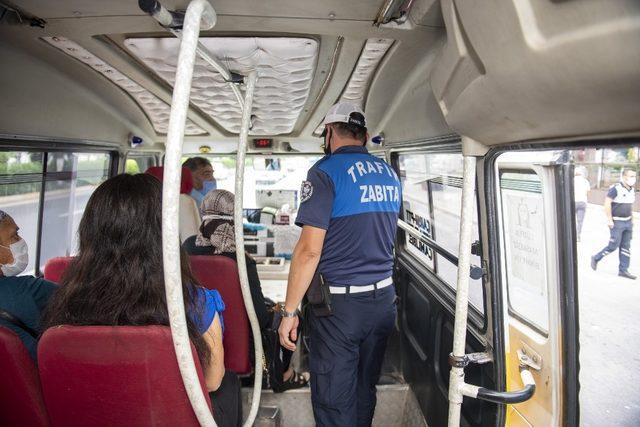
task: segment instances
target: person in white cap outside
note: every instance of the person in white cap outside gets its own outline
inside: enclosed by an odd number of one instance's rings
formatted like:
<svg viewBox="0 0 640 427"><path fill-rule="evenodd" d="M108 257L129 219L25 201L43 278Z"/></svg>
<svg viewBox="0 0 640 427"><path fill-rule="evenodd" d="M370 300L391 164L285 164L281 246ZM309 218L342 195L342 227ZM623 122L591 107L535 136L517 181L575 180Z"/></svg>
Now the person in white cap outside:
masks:
<svg viewBox="0 0 640 427"><path fill-rule="evenodd" d="M401 186L396 172L384 161L369 154L365 147L368 137L364 112L358 106L348 103L338 103L330 109L324 120L324 148L326 155L311 168L301 190L301 205L295 222L303 230L293 254L285 303L279 332L282 345L294 351L298 324L297 309L306 292L309 302L311 392L315 421L318 426L371 426L376 402L376 385L379 378L387 341L396 320L396 295L392 280L394 243L401 202Z"/></svg>

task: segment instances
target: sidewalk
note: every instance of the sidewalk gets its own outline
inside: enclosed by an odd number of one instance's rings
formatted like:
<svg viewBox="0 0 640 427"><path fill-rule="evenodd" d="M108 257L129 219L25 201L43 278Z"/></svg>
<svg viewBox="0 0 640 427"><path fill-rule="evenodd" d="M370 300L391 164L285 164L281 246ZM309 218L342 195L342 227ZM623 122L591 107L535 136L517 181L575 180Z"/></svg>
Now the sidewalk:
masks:
<svg viewBox="0 0 640 427"><path fill-rule="evenodd" d="M618 252L610 254L599 263L597 271L590 269L590 257L608 244L609 230L602 206L589 204L587 209L581 239L578 243L579 308L580 316L580 383L581 426L640 426L640 391L637 386L640 382L640 325L638 318L640 303L640 279L633 281L618 276ZM640 275L640 215L634 214L635 225L631 247L631 263L629 271Z"/></svg>

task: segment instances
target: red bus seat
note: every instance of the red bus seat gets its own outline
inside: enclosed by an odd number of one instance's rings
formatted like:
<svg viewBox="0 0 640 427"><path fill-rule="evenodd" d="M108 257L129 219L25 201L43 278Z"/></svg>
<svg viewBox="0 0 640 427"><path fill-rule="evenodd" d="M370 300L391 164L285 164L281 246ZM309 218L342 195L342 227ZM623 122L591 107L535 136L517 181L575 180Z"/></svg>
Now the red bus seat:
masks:
<svg viewBox="0 0 640 427"><path fill-rule="evenodd" d="M44 427L49 425L48 417L46 412L41 390L40 381L36 367L19 337L13 331L0 326L0 366L2 366L2 377L0 381L0 423L4 426Z"/></svg>
<svg viewBox="0 0 640 427"><path fill-rule="evenodd" d="M38 365L45 403L52 426L198 426L198 422L188 399L178 368L169 328L164 326L63 326L48 329L41 338L38 350ZM202 370L192 345L196 366L203 391L207 391Z"/></svg>
<svg viewBox="0 0 640 427"><path fill-rule="evenodd" d="M185 167L182 167L181 176L180 194L190 194L193 188L193 179L191 170ZM159 180L159 181L163 182L164 168L163 166L151 166L144 172L153 176Z"/></svg>
<svg viewBox="0 0 640 427"><path fill-rule="evenodd" d="M57 257L49 260L46 264L44 268L44 279L55 283L60 284L62 276L68 267L70 263L73 259L73 257Z"/></svg>
<svg viewBox="0 0 640 427"><path fill-rule="evenodd" d="M190 256L191 267L195 276L201 285L209 289L218 289L226 305L226 310L224 314L225 322L224 344L225 352L225 368L241 375L248 375L252 373L250 354L250 327L241 292L236 262L231 259L223 256ZM44 278L59 284L63 273L73 258L69 257L60 257L49 260L44 269Z"/></svg>
<svg viewBox="0 0 640 427"><path fill-rule="evenodd" d="M190 261L193 273L201 285L209 289L215 289L219 291L226 306L224 316L225 329L223 338L225 353L225 368L241 375L249 375L252 371L250 355L250 327L248 318L245 308L239 281L237 265L235 261L225 256L190 256Z"/></svg>

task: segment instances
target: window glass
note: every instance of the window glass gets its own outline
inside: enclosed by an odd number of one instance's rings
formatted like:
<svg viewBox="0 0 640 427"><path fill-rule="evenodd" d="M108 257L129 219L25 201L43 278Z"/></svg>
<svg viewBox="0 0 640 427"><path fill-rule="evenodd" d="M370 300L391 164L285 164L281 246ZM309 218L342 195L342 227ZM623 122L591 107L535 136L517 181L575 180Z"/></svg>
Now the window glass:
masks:
<svg viewBox="0 0 640 427"><path fill-rule="evenodd" d="M29 262L24 274L34 274L37 243L37 234L40 193L42 183L43 153L15 152L0 152L0 209L10 214L20 229L19 234L26 242L28 246Z"/></svg>
<svg viewBox="0 0 640 427"><path fill-rule="evenodd" d="M261 156L248 156L245 160L245 178L243 200L244 208L255 208L272 207L279 208L287 203L293 210L299 206L299 191L302 183L306 178L309 168L319 160L320 156ZM236 158L229 156L208 157L212 164L218 189L222 189L235 192L235 178Z"/></svg>
<svg viewBox="0 0 640 427"><path fill-rule="evenodd" d="M403 189L403 219L421 231L453 255L458 257L458 248L462 186L463 156L459 153L425 153L423 154L400 154L399 159L400 176ZM457 282L457 266L452 263L415 238L406 233L405 249L418 259L448 285L455 289ZM482 279L470 279L469 296L472 305L484 314ZM472 241L479 241L477 206L474 205L474 223ZM477 266L481 265L481 258L473 254L470 261Z"/></svg>
<svg viewBox="0 0 640 427"><path fill-rule="evenodd" d="M582 148L569 151L570 159L586 173L585 178L589 180L593 191L590 197L590 201L601 203L604 196L610 187L619 182L622 170L627 169L638 171L640 168L640 163L638 147L625 147L621 148ZM636 185L636 190L640 190L640 181Z"/></svg>
<svg viewBox="0 0 640 427"><path fill-rule="evenodd" d="M125 164L125 173L130 174L144 173L147 169L151 167L156 165L156 160L155 156L151 155L146 155L128 154Z"/></svg>
<svg viewBox="0 0 640 427"><path fill-rule="evenodd" d="M54 257L74 255L77 251L77 231L80 220L90 196L97 186L109 177L110 156L105 153L49 153L48 168L46 174L45 195L44 199L40 266L44 266L48 260Z"/></svg>
<svg viewBox="0 0 640 427"><path fill-rule="evenodd" d="M512 172L502 172L500 176L500 190L501 194L506 275L510 308L519 315L545 331L548 331L548 312L546 255L544 207L541 182L535 171L514 171Z"/></svg>

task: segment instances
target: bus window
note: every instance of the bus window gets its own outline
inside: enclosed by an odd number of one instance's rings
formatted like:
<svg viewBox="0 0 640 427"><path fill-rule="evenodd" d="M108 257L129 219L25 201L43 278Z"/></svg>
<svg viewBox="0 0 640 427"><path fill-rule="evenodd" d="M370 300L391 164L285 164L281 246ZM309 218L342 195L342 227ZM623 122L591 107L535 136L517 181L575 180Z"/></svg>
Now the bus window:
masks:
<svg viewBox="0 0 640 427"><path fill-rule="evenodd" d="M43 152L0 152L0 208L13 217L20 228L19 234L26 242L28 246L29 262L24 274L33 274L35 270L35 263L37 246L38 214L38 209L42 184L43 158Z"/></svg>
<svg viewBox="0 0 640 427"><path fill-rule="evenodd" d="M25 274L38 274L49 259L59 256L67 256L75 253L77 244L76 232L85 206L93 190L109 176L111 161L109 153L30 152L0 152L0 207L15 219L19 226L21 235L29 247L29 262ZM41 217L41 231L39 236L39 221Z"/></svg>
<svg viewBox="0 0 640 427"><path fill-rule="evenodd" d="M97 186L108 178L110 166L110 156L106 153L49 153L47 165L41 241L40 260L40 267L44 266L49 259L59 256L68 256L74 254L77 249L77 230L82 214L90 196Z"/></svg>
<svg viewBox="0 0 640 427"><path fill-rule="evenodd" d="M125 173L132 174L143 173L149 168L156 165L156 156L148 154L128 153L125 164Z"/></svg>
<svg viewBox="0 0 640 427"><path fill-rule="evenodd" d="M517 172L501 172L500 184L505 242L504 249L505 253L506 279L510 309L546 333L548 329L549 319L547 295L547 280L546 253L544 235L540 230L546 230L545 226L541 182L537 174L533 171Z"/></svg>
<svg viewBox="0 0 640 427"><path fill-rule="evenodd" d="M402 214L404 221L421 231L453 255L458 256L458 246L462 184L463 156L459 153L412 153L399 155L398 160L403 193L403 209ZM425 244L406 233L404 248L450 287L456 289L457 267ZM471 304L482 313L484 313L482 279L472 279L469 286ZM473 241L479 241L477 208L474 208L474 232ZM477 266L481 265L480 257L473 255L471 263Z"/></svg>

